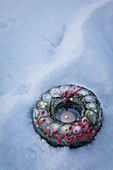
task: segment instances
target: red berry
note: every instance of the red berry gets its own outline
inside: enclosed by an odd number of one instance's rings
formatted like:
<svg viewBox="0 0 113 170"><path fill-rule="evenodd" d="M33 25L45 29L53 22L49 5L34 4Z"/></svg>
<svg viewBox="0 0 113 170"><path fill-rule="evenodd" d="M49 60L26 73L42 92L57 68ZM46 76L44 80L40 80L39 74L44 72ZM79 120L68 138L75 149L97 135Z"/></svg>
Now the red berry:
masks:
<svg viewBox="0 0 113 170"><path fill-rule="evenodd" d="M69 97L66 98L69 100Z"/></svg>
<svg viewBox="0 0 113 170"><path fill-rule="evenodd" d="M81 124L79 123L76 125L81 126Z"/></svg>
<svg viewBox="0 0 113 170"><path fill-rule="evenodd" d="M72 126L71 127L70 125L69 130L72 130Z"/></svg>
<svg viewBox="0 0 113 170"><path fill-rule="evenodd" d="M88 130L85 132L89 133L91 131Z"/></svg>
<svg viewBox="0 0 113 170"><path fill-rule="evenodd" d="M65 136L68 136L69 134L70 133L66 133Z"/></svg>
<svg viewBox="0 0 113 170"><path fill-rule="evenodd" d="M70 140L71 143L75 143L74 142L73 138L72 140Z"/></svg>
<svg viewBox="0 0 113 170"><path fill-rule="evenodd" d="M68 94L64 94L64 97L68 96L66 95Z"/></svg>
<svg viewBox="0 0 113 170"><path fill-rule="evenodd" d="M74 139L74 136L71 136L72 139Z"/></svg>
<svg viewBox="0 0 113 170"><path fill-rule="evenodd" d="M61 141L61 139L59 139L58 138L57 143L60 143Z"/></svg>
<svg viewBox="0 0 113 170"><path fill-rule="evenodd" d="M78 139L78 136L75 136L76 139Z"/></svg>
<svg viewBox="0 0 113 170"><path fill-rule="evenodd" d="M79 120L79 122L82 122L82 120Z"/></svg>
<svg viewBox="0 0 113 170"><path fill-rule="evenodd" d="M46 112L42 111L42 113L41 111L42 115Z"/></svg>
<svg viewBox="0 0 113 170"><path fill-rule="evenodd" d="M91 131L90 134L91 135L94 133Z"/></svg>
<svg viewBox="0 0 113 170"><path fill-rule="evenodd" d="M46 134L49 134L49 130L46 130Z"/></svg>
<svg viewBox="0 0 113 170"><path fill-rule="evenodd" d="M73 97L73 94L70 94L70 97Z"/></svg>
<svg viewBox="0 0 113 170"><path fill-rule="evenodd" d="M80 135L79 139L82 140L82 137Z"/></svg>
<svg viewBox="0 0 113 170"><path fill-rule="evenodd" d="M97 135L93 135L93 139L95 136Z"/></svg>
<svg viewBox="0 0 113 170"><path fill-rule="evenodd" d="M58 135L55 135L55 138L58 139Z"/></svg>
<svg viewBox="0 0 113 170"><path fill-rule="evenodd" d="M84 141L85 141L85 138L81 139Z"/></svg>
<svg viewBox="0 0 113 170"><path fill-rule="evenodd" d="M75 133L77 133L77 130L75 130Z"/></svg>
<svg viewBox="0 0 113 170"><path fill-rule="evenodd" d="M68 103L64 102L64 106L65 105Z"/></svg>
<svg viewBox="0 0 113 170"><path fill-rule="evenodd" d="M76 93L77 96L79 96L79 93Z"/></svg>
<svg viewBox="0 0 113 170"><path fill-rule="evenodd" d="M67 95L67 91L65 91L66 96Z"/></svg>
<svg viewBox="0 0 113 170"><path fill-rule="evenodd" d="M45 120L46 119L41 120L44 122Z"/></svg>
<svg viewBox="0 0 113 170"><path fill-rule="evenodd" d="M86 134L83 134L84 137L86 137Z"/></svg>
<svg viewBox="0 0 113 170"><path fill-rule="evenodd" d="M55 129L53 132L54 134L58 132L56 131Z"/></svg>
<svg viewBox="0 0 113 170"><path fill-rule="evenodd" d="M42 123L40 120L39 122L40 126Z"/></svg>
<svg viewBox="0 0 113 170"><path fill-rule="evenodd" d="M87 136L90 137L90 133L88 133Z"/></svg>
<svg viewBox="0 0 113 170"><path fill-rule="evenodd" d="M98 129L99 132L100 128L100 126Z"/></svg>
<svg viewBox="0 0 113 170"><path fill-rule="evenodd" d="M82 128L86 127L84 126L86 125L82 125Z"/></svg>
<svg viewBox="0 0 113 170"><path fill-rule="evenodd" d="M97 120L97 123L99 123L99 120Z"/></svg>
<svg viewBox="0 0 113 170"><path fill-rule="evenodd" d="M87 120L88 119L83 119L83 122L86 122Z"/></svg>
<svg viewBox="0 0 113 170"><path fill-rule="evenodd" d="M82 136L81 132L79 135L80 136Z"/></svg>
<svg viewBox="0 0 113 170"><path fill-rule="evenodd" d="M70 84L71 87L74 85Z"/></svg>
<svg viewBox="0 0 113 170"><path fill-rule="evenodd" d="M76 126L76 124L73 124L73 126Z"/></svg>

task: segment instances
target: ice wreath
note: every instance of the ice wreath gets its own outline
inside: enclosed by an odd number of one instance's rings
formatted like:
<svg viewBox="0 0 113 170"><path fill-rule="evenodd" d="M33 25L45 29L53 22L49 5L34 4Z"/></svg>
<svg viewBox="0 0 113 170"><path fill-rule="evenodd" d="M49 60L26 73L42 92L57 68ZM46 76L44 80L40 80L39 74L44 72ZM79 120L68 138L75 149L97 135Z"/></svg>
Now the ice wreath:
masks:
<svg viewBox="0 0 113 170"><path fill-rule="evenodd" d="M102 125L103 115L102 109L100 105L101 105L98 99L94 93L92 91L80 86L70 84L72 85L68 85L58 86L54 88L48 90L43 94L41 96L36 102L36 104L33 111L33 117L32 115L33 122L36 132L50 144L54 146L65 146L77 148L76 147L82 146L92 141L92 140L100 129Z"/></svg>

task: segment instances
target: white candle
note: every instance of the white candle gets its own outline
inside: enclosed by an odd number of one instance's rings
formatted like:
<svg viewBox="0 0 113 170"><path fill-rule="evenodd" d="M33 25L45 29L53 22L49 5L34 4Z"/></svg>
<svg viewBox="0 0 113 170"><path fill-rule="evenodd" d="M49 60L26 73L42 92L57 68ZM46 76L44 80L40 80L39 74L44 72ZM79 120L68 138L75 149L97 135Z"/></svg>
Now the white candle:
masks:
<svg viewBox="0 0 113 170"><path fill-rule="evenodd" d="M62 122L68 123L69 122L73 122L75 119L75 115L71 112L67 111L62 113L60 118Z"/></svg>

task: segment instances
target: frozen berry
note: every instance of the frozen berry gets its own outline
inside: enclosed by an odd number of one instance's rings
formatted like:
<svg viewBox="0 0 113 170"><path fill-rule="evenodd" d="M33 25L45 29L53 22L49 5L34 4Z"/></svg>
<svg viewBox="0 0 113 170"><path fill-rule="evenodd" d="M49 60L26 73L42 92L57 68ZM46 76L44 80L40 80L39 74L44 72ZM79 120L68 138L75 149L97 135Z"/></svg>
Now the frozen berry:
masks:
<svg viewBox="0 0 113 170"><path fill-rule="evenodd" d="M43 111L41 112L42 116L45 112Z"/></svg>
<svg viewBox="0 0 113 170"><path fill-rule="evenodd" d="M46 134L49 134L49 130L46 130Z"/></svg>
<svg viewBox="0 0 113 170"><path fill-rule="evenodd" d="M82 125L82 128L86 127L84 126L86 125Z"/></svg>
<svg viewBox="0 0 113 170"><path fill-rule="evenodd" d="M66 133L65 136L68 136L69 134L70 133Z"/></svg>
<svg viewBox="0 0 113 170"><path fill-rule="evenodd" d="M58 144L61 143L61 139L58 139L57 142Z"/></svg>
<svg viewBox="0 0 113 170"><path fill-rule="evenodd" d="M83 119L83 122L86 122L87 120L88 119Z"/></svg>
<svg viewBox="0 0 113 170"><path fill-rule="evenodd" d="M90 133L88 133L87 136L90 137Z"/></svg>
<svg viewBox="0 0 113 170"><path fill-rule="evenodd" d="M55 138L58 139L58 135L55 135Z"/></svg>
<svg viewBox="0 0 113 170"><path fill-rule="evenodd" d="M70 125L69 130L72 130L72 126L71 127Z"/></svg>
<svg viewBox="0 0 113 170"><path fill-rule="evenodd" d="M82 140L82 137L80 135L79 139Z"/></svg>
<svg viewBox="0 0 113 170"><path fill-rule="evenodd" d="M72 139L74 139L74 136L71 136Z"/></svg>
<svg viewBox="0 0 113 170"><path fill-rule="evenodd" d="M71 143L75 143L74 142L73 138L72 140L70 140Z"/></svg>
<svg viewBox="0 0 113 170"><path fill-rule="evenodd" d="M78 136L75 136L75 139L78 139Z"/></svg>
<svg viewBox="0 0 113 170"><path fill-rule="evenodd" d="M40 126L42 123L40 120L39 122Z"/></svg>

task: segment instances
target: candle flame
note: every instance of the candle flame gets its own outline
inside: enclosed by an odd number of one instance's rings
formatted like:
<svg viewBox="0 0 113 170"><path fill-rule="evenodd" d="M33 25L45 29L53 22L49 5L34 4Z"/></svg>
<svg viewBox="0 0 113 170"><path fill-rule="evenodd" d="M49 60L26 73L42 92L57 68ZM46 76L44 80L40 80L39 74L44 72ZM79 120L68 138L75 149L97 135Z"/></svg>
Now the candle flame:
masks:
<svg viewBox="0 0 113 170"><path fill-rule="evenodd" d="M66 116L64 117L67 119L70 117Z"/></svg>

